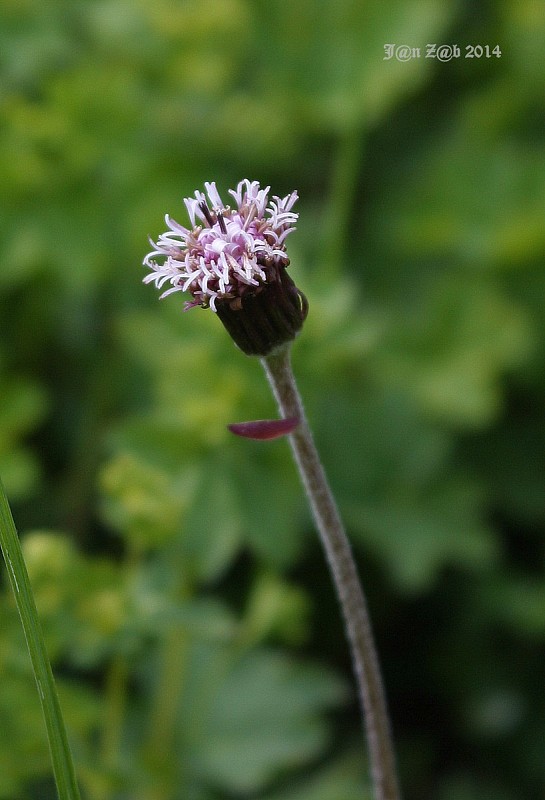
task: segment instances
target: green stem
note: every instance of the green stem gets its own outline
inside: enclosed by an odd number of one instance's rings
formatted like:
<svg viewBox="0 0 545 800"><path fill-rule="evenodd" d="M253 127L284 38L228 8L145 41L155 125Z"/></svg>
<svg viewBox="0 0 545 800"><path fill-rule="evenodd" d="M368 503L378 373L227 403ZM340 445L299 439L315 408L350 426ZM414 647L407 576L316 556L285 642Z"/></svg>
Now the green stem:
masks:
<svg viewBox="0 0 545 800"><path fill-rule="evenodd" d="M0 480L0 543L6 564L9 578L16 602L28 648L44 717L50 749L54 775L60 800L79 800L80 796L57 692L40 625L29 578L16 529L4 489Z"/></svg>
<svg viewBox="0 0 545 800"><path fill-rule="evenodd" d="M108 768L115 768L118 763L124 720L127 695L127 684L129 672L127 661L124 656L116 655L107 669L105 689L105 713L101 747L103 761Z"/></svg>
<svg viewBox="0 0 545 800"><path fill-rule="evenodd" d="M289 345L263 358L263 364L283 417L299 417L301 423L289 437L293 451L327 558L343 613L348 637L351 647L354 669L359 691L368 743L372 776L376 800L399 800L400 796L397 780L393 744L379 664L371 627L369 614L352 553L338 510L315 446L292 370Z"/></svg>
<svg viewBox="0 0 545 800"><path fill-rule="evenodd" d="M328 279L341 272L345 261L344 257L345 243L349 240L348 229L357 203L355 199L359 170L364 150L364 135L362 130L356 126L346 131L340 138L335 158L325 218L325 231L320 268L320 274Z"/></svg>
<svg viewBox="0 0 545 800"><path fill-rule="evenodd" d="M163 645L162 656L162 663L151 713L147 739L144 750L144 758L152 766L154 774L163 778L152 787L141 790L137 800L164 800L172 794L170 765L179 711L179 702L183 692L186 673L185 666L189 645L185 631L180 626L175 626L168 633ZM180 782L180 771L178 770L176 779Z"/></svg>

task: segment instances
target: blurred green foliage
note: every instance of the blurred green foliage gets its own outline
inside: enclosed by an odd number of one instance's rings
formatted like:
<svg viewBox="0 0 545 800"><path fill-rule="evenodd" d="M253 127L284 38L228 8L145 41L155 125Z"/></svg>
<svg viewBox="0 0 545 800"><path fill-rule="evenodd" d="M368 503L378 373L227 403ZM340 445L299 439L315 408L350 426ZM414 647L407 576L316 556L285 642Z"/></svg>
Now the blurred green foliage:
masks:
<svg viewBox="0 0 545 800"><path fill-rule="evenodd" d="M290 241L291 270L310 301L310 316L294 349L295 366L320 448L347 523L368 592L385 673L406 800L537 800L545 795L543 664L545 641L545 415L544 409L545 251L545 7L535 0L470 3L437 0L256 2L245 1L3 0L0 33L0 242L0 473L11 497L60 689L84 795L88 800L359 800L368 796L359 722L339 614L285 441L259 444L231 438L226 423L275 414L260 365L238 353L211 312L182 314L177 296L160 303L139 272L148 234L158 235L165 211L184 221L183 197L213 179L223 191L245 176L271 185L277 194L300 190L300 225ZM52 798L45 732L14 605L5 582L0 597L0 799ZM447 63L424 58L426 42L459 43L462 56ZM422 57L405 62L383 60L385 42L422 47ZM464 59L466 44L500 45L501 58Z"/></svg>

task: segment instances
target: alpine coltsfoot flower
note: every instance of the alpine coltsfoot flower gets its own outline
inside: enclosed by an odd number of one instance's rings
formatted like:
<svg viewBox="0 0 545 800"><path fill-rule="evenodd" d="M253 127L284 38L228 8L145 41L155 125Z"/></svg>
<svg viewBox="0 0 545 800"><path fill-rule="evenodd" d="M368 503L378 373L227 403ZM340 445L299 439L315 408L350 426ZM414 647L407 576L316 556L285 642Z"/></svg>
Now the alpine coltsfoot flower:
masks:
<svg viewBox="0 0 545 800"><path fill-rule="evenodd" d="M289 263L285 243L299 216L292 209L297 199L295 191L283 198L268 198L269 187L261 189L259 183L243 180L230 192L235 202L234 208L224 205L214 183L205 183L207 196L199 191L185 201L191 224L190 230L166 215L167 232L163 232L143 262L151 271L143 280L160 288L168 286L162 297L175 292L188 292L193 298L184 304L186 309L201 306L215 312L237 345L248 355L260 355L282 418L233 423L227 427L238 436L264 441L288 436L323 546L343 611L368 739L372 781L376 800L399 800L393 746L379 665L366 604L349 542L316 448L291 367L290 344L302 327L308 308L306 300L287 273Z"/></svg>
<svg viewBox="0 0 545 800"><path fill-rule="evenodd" d="M286 272L289 261L285 246L286 237L294 230L298 215L292 209L298 197L295 191L282 199L275 196L269 201L269 187L262 189L257 181L242 180L235 190L228 190L235 202L235 207L225 206L213 181L205 184L206 194L196 190L194 198L185 198L185 203L192 227L187 229L167 215L166 222L169 230L161 234L157 242L150 240L154 249L144 258L144 265L152 270L144 279L145 283L154 283L159 288L171 284L161 297L180 291L189 293L192 297L184 306L185 310L198 306L209 308L216 313L238 346L247 354L264 356L281 345L293 339L301 328L307 312L307 301Z"/></svg>

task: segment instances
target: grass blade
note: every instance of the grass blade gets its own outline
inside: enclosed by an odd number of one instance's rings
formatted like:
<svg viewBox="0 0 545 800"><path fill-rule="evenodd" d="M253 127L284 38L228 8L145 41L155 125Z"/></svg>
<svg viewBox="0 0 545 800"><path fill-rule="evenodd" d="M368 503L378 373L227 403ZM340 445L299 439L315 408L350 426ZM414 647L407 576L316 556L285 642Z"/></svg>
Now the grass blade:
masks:
<svg viewBox="0 0 545 800"><path fill-rule="evenodd" d="M80 800L76 777L51 667L47 654L27 571L14 522L3 486L0 480L0 543L28 647L45 721L51 754L54 775L60 800Z"/></svg>

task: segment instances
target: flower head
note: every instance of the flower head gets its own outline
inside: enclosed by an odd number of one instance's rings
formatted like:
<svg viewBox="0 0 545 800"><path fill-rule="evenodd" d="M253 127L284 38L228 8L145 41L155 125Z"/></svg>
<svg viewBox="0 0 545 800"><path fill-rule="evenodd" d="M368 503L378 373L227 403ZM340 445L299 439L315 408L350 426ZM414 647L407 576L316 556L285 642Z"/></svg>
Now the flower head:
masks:
<svg viewBox="0 0 545 800"><path fill-rule="evenodd" d="M214 182L205 183L206 193L195 191L195 197L184 200L192 227L188 229L166 215L168 230L151 243L154 249L144 258L144 265L152 270L144 279L144 283L154 283L159 288L169 285L161 297L180 291L189 293L192 297L184 306L185 310L199 306L215 311L238 345L247 353L265 355L275 347L295 336L306 315L306 301L286 272L289 261L285 246L287 236L294 230L298 215L292 209L298 197L295 191L283 198L274 196L269 202L269 187L262 189L257 181L251 182L246 179L239 183L236 190L228 190L235 202L234 208L224 205Z"/></svg>
<svg viewBox="0 0 545 800"><path fill-rule="evenodd" d="M241 298L248 292L254 292L274 278L277 270L290 264L285 249L285 241L299 215L291 210L299 196L294 192L282 199L275 197L269 203L268 198L269 187L262 189L257 181L244 180L239 183L236 190L229 190L236 203L235 209L223 204L214 182L205 183L207 195L197 190L194 198L184 199L191 223L191 229L184 227L167 215L166 220L169 230L161 235L157 242L150 241L155 249L144 258L144 264L152 270L144 279L145 283L154 282L158 288L171 284L161 297L177 291L189 292L194 298L185 305L186 309L199 305L217 311L216 300Z"/></svg>

